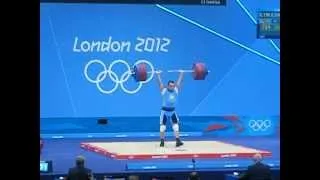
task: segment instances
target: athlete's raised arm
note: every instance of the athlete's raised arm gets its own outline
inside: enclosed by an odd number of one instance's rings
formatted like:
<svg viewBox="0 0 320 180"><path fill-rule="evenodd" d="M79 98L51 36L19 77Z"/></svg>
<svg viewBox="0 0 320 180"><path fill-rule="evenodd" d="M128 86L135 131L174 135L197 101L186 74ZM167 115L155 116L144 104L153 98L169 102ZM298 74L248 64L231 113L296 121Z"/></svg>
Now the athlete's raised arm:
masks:
<svg viewBox="0 0 320 180"><path fill-rule="evenodd" d="M163 86L162 80L160 75L161 73L161 71L156 71L155 73L157 77L158 84L159 84L160 91L161 93L164 88L164 84Z"/></svg>

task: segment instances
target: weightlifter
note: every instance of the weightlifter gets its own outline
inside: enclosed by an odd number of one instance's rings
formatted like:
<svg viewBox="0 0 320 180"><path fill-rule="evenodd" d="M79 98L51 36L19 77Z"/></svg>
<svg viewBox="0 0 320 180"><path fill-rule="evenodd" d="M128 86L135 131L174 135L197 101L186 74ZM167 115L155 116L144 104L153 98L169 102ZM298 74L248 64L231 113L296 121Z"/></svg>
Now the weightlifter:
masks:
<svg viewBox="0 0 320 180"><path fill-rule="evenodd" d="M166 126L167 121L170 119L171 121L172 128L174 132L176 139L176 147L182 146L183 144L184 143L180 140L179 133L179 119L175 109L179 92L181 88L181 84L183 77L184 71L180 70L182 71L179 71L179 76L176 82L172 81L173 80L168 81L166 88L163 84L160 75L161 72L157 71L156 73L158 82L160 87L160 91L162 96L162 105L160 115L160 139L161 137L160 147L164 147Z"/></svg>

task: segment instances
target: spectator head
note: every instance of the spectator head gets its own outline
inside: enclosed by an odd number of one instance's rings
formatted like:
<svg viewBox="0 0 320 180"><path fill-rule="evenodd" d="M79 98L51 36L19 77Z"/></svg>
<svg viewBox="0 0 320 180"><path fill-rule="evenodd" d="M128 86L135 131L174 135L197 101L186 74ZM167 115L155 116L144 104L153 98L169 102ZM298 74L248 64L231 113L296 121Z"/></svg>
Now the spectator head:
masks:
<svg viewBox="0 0 320 180"><path fill-rule="evenodd" d="M85 158L82 156L77 156L76 161L76 166L79 167L84 167L85 162Z"/></svg>
<svg viewBox="0 0 320 180"><path fill-rule="evenodd" d="M139 180L139 177L134 175L130 175L128 178L128 180Z"/></svg>
<svg viewBox="0 0 320 180"><path fill-rule="evenodd" d="M263 161L262 160L262 155L260 153L256 153L253 157L253 161L256 163Z"/></svg>
<svg viewBox="0 0 320 180"><path fill-rule="evenodd" d="M197 172L193 172L190 174L188 179L191 180L199 180L200 179L198 173Z"/></svg>

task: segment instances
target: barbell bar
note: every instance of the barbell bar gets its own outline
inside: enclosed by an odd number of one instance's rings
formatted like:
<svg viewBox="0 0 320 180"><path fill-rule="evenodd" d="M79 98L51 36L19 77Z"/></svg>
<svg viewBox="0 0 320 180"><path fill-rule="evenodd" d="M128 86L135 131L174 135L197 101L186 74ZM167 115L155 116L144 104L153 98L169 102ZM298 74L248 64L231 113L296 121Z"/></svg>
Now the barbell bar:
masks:
<svg viewBox="0 0 320 180"><path fill-rule="evenodd" d="M192 73L193 79L196 80L205 80L206 77L210 71L207 69L205 64L203 63L197 62L199 63L194 63L192 66L192 70L168 70L167 72L171 73L182 72L188 73ZM160 70L148 71L147 71L145 63L141 63L136 65L132 68L132 77L138 82L142 81L146 81L148 74L151 74L157 72L164 72Z"/></svg>
<svg viewBox="0 0 320 180"><path fill-rule="evenodd" d="M195 71L193 70L168 70L167 72L171 73L182 72L188 73L192 73ZM211 71L208 70L207 72L209 73ZM151 71L150 73L152 73ZM149 72L148 71L148 73L149 73Z"/></svg>
<svg viewBox="0 0 320 180"><path fill-rule="evenodd" d="M181 72L188 73L192 73L195 71L193 70L185 70L181 69L183 70L169 70L166 72L171 73L177 73ZM161 73L164 71L158 70L154 70L156 71L147 71L147 75L148 74L159 72ZM209 73L210 71L211 70L206 71ZM134 74L134 72L131 73Z"/></svg>

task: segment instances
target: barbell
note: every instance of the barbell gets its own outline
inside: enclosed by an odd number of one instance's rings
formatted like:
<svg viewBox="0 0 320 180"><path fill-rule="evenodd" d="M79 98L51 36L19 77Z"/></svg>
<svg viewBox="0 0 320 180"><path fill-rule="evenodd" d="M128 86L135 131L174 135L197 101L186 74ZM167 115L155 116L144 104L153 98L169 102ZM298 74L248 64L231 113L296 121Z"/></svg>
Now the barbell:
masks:
<svg viewBox="0 0 320 180"><path fill-rule="evenodd" d="M210 71L209 71L204 63L198 62L197 63L193 63L192 68L191 70L169 70L166 72L170 73L183 72L188 73L192 73L192 76L194 80L205 80L206 77ZM132 77L138 82L147 80L148 74L159 72L159 73L163 72L162 70L154 71L147 71L147 64L145 63L141 63L134 66L133 65L132 72Z"/></svg>

